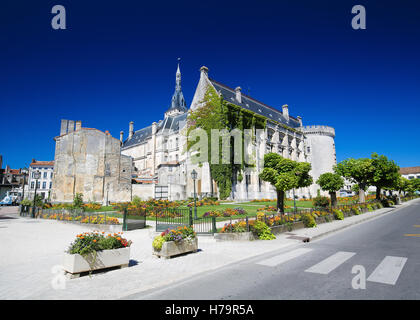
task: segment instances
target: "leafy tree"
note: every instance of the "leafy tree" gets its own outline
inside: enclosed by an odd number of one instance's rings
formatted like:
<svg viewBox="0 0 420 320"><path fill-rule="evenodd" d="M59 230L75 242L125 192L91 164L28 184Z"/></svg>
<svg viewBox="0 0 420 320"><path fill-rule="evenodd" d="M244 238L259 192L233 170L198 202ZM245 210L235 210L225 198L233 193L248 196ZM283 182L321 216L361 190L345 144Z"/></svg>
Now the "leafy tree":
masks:
<svg viewBox="0 0 420 320"><path fill-rule="evenodd" d="M409 180L408 179L410 186L411 184L411 188L413 193L417 191L418 192L420 192L420 180L418 177L417 179Z"/></svg>
<svg viewBox="0 0 420 320"><path fill-rule="evenodd" d="M365 202L365 192L373 179L375 169L372 163L372 159L366 158L358 158L360 159L349 158L337 164L334 168L334 172L348 179L352 182L357 183L359 187L359 202Z"/></svg>
<svg viewBox="0 0 420 320"><path fill-rule="evenodd" d="M284 158L278 154L274 153L268 153L264 155L264 168L259 176L262 180L270 182L275 187L277 194L277 208L282 213L284 213L284 200L285 192L294 188L306 187L312 184L312 178L309 174L311 167L310 163L302 162L298 162Z"/></svg>
<svg viewBox="0 0 420 320"><path fill-rule="evenodd" d="M376 154L378 153L373 153L371 157L372 161L372 165L374 168L374 173L370 185L376 186L376 199L380 201L381 189L386 188L393 188L398 181L400 176L399 171L399 166L392 160L388 160L387 156L381 155Z"/></svg>
<svg viewBox="0 0 420 320"><path fill-rule="evenodd" d="M344 180L340 175L335 173L327 172L328 173L321 174L316 182L320 186L322 190L327 191L329 192L331 200L331 206L336 206L337 203L336 192L340 190L344 185Z"/></svg>

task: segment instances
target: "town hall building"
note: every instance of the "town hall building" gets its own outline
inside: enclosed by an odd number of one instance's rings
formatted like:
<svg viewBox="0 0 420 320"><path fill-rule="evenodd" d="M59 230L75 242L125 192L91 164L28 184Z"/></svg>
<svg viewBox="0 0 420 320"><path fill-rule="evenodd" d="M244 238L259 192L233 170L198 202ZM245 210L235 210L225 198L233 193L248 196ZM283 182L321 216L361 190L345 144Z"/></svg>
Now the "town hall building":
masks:
<svg viewBox="0 0 420 320"><path fill-rule="evenodd" d="M189 113L201 107L208 88L213 88L223 100L264 117L267 121L266 129L260 138L257 147L258 158L262 159L265 153L275 152L291 160L309 162L312 166L311 174L315 182L321 173L332 172L336 160L335 145L334 141L335 133L334 128L322 125L304 126L300 116L295 117L290 114L288 105L283 105L280 110L267 105L243 93L240 87L232 88L215 80L209 78L208 68L203 66L200 70L200 78L190 108L188 108L181 87L181 71L178 63L175 87L170 106L165 113L163 119L153 123L149 126L138 130L134 130L134 122L130 122L128 138L124 139L123 131L120 132L121 154L133 158L133 184L132 194L144 199L153 198L160 198L174 200L185 199L194 195L194 182L190 174L194 170L199 174L196 183L196 192L201 197L218 195L216 182L211 181L210 167L207 162L200 166L191 162L191 153L186 149L187 133L187 118ZM229 198L233 200L244 200L268 198L273 199L277 197L274 188L267 182L262 181L258 176L262 169L258 160L256 166L244 173L244 178L239 182L236 178L232 183L232 191ZM320 188L315 183L309 187L293 191L298 198L308 198L316 196ZM286 195L292 198L292 191Z"/></svg>

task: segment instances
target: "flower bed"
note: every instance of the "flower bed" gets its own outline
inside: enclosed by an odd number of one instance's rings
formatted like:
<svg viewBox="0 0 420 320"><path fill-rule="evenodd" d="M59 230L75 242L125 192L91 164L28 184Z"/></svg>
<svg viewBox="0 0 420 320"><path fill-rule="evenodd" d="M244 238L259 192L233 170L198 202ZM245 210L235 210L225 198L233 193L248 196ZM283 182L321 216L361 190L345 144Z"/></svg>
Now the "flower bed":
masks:
<svg viewBox="0 0 420 320"><path fill-rule="evenodd" d="M67 213L42 213L38 216L43 219L47 219L63 221L83 223L84 224L99 224L116 225L120 225L119 219L114 217L105 216L105 214L83 215L78 215Z"/></svg>
<svg viewBox="0 0 420 320"><path fill-rule="evenodd" d="M229 217L239 215L245 215L246 213L246 211L244 209L240 208L227 208L223 210L214 210L204 213L203 217Z"/></svg>
<svg viewBox="0 0 420 320"><path fill-rule="evenodd" d="M168 229L159 235L155 237L152 244L153 250L153 254L162 257L169 258L173 256L189 252L196 252L198 249L198 243L196 235L192 227L185 227L179 227L175 229Z"/></svg>
<svg viewBox="0 0 420 320"><path fill-rule="evenodd" d="M122 267L128 266L130 247L133 242L121 237L122 233L109 234L105 237L105 232L87 232L77 235L75 241L71 244L66 253L63 260L63 266L65 271L73 277L81 276L79 273L119 266Z"/></svg>

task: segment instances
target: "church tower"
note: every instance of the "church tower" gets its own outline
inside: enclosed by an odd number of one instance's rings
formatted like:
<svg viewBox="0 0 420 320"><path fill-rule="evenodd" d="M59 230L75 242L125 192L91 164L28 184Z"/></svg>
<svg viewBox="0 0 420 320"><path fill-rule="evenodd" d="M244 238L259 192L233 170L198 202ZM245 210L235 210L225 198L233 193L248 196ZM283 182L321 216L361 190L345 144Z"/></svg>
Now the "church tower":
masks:
<svg viewBox="0 0 420 320"><path fill-rule="evenodd" d="M171 104L170 108L165 112L165 119L169 116L176 116L174 115L182 114L188 111L186 105L186 104L181 88L181 75L179 63L178 64L176 75L176 82L175 91L172 97Z"/></svg>

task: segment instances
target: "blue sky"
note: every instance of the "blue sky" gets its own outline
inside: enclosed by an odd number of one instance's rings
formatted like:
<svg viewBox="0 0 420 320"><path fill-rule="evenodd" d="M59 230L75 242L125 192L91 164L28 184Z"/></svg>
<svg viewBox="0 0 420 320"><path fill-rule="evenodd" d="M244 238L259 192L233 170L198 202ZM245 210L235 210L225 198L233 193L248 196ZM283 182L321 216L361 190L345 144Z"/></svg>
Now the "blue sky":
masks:
<svg viewBox="0 0 420 320"><path fill-rule="evenodd" d="M117 139L121 129L127 135L129 122L133 121L136 130L163 118L174 90L177 58L181 56L182 88L189 107L199 78L199 67L208 66L210 77L232 87L241 86L244 92L269 105L279 108L288 103L291 116L302 116L304 125L321 124L333 126L336 130L337 161L352 157L369 157L372 152L387 155L403 167L420 165L419 131L420 101L420 5L413 1L292 1L175 1L168 2L120 1L6 1L0 3L0 35L3 43L0 53L0 108L1 112L0 137L0 153L3 157L3 164L16 168L27 166L33 157L39 160L53 160L55 144L53 138L59 134L61 119L82 120L83 126L109 130ZM367 30L351 29L351 8L357 4L365 5L367 14ZM51 26L51 9L56 3L66 7L67 30L53 30Z"/></svg>

